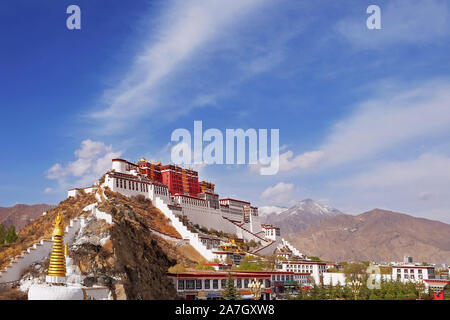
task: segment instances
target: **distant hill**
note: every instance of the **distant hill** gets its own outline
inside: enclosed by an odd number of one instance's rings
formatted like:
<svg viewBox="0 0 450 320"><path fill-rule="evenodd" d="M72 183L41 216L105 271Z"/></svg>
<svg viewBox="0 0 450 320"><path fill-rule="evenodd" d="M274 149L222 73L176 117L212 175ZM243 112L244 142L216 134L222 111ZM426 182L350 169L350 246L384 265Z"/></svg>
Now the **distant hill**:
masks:
<svg viewBox="0 0 450 320"><path fill-rule="evenodd" d="M282 234L283 235L290 233L296 233L319 221L329 219L344 214L337 209L321 204L310 199L307 199L300 202L288 209L275 211L280 207L264 207L267 208L274 208L273 212L266 214L260 214L263 223L275 225L281 228Z"/></svg>
<svg viewBox="0 0 450 320"><path fill-rule="evenodd" d="M22 204L18 204L12 207L0 207L0 223L7 227L14 225L16 228L16 230L20 230L26 225L39 216L44 212L49 211L53 206L45 204L28 205Z"/></svg>
<svg viewBox="0 0 450 320"><path fill-rule="evenodd" d="M422 218L417 218L404 214L379 209L375 209L355 216L349 215L338 215L332 218L320 221L298 232L294 232L286 236L294 246L307 254L321 257L323 259L334 261L365 260L374 261L401 261L405 254L412 256L415 261L434 263L450 263L450 225L438 221L434 221Z"/></svg>

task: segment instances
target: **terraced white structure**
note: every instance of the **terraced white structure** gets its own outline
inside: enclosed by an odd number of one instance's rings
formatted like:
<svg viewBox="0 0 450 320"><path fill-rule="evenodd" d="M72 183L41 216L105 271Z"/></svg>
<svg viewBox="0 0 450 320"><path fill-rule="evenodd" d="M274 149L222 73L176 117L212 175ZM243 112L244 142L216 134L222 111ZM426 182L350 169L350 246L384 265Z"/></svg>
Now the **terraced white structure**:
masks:
<svg viewBox="0 0 450 320"><path fill-rule="evenodd" d="M268 227L260 223L257 207L252 206L250 202L228 198L218 200L218 195L210 191L199 193L197 198L188 193L173 193L166 184L153 180L144 172L149 168L140 166L121 159L113 159L112 164L112 169L106 173L104 181L100 188L108 187L112 191L117 192L129 197L141 195L152 201L153 205L157 208L169 219L176 230L186 240L207 260L222 259L226 257L219 252L217 248L208 249L199 238L199 234L194 232L185 225L186 220L191 224L235 235L241 239L249 241L253 240L261 245L252 253L257 254L272 254L279 245L285 245L296 255L301 256L301 253L286 241L282 239L278 228L277 233L268 236L267 231ZM76 196L80 189L71 189L68 193L69 197ZM83 190L88 193L97 191L95 187L90 187Z"/></svg>

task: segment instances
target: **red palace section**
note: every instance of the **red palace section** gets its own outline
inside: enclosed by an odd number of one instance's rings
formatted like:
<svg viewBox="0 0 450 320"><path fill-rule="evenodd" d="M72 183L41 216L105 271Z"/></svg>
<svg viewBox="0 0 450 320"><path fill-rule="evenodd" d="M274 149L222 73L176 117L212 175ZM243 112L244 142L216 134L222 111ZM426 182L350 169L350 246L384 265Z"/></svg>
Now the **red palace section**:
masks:
<svg viewBox="0 0 450 320"><path fill-rule="evenodd" d="M185 169L175 165L162 165L160 162L152 163L143 158L138 162L139 172L147 175L150 179L167 185L171 195L180 194L188 195L196 198L201 191L200 184L198 180L198 172L190 169Z"/></svg>

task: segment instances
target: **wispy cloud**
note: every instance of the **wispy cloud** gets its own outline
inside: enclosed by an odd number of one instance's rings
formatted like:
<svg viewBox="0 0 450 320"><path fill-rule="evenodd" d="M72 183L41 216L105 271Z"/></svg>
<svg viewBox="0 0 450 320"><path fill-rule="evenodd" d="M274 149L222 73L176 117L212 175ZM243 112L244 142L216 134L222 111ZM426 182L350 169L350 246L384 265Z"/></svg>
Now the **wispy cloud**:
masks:
<svg viewBox="0 0 450 320"><path fill-rule="evenodd" d="M264 190L261 194L261 199L267 203L274 204L282 205L291 204L295 201L295 194L294 196L295 189L294 184L290 183L281 182Z"/></svg>
<svg viewBox="0 0 450 320"><path fill-rule="evenodd" d="M434 217L449 222L448 209L450 202L450 157L439 153L424 153L416 158L402 161L386 161L363 173L355 174L332 183L333 187L347 194L353 195L358 194L358 198L351 199L355 205L362 199L364 204L372 203L377 206L383 206L416 214L421 213L425 216L430 216L432 212Z"/></svg>
<svg viewBox="0 0 450 320"><path fill-rule="evenodd" d="M288 151L280 155L280 171L289 171L297 169L305 169L319 165L324 167L346 164L376 156L382 153L419 138L427 138L431 139L437 135L450 134L450 83L446 81L435 81L413 89L395 90L390 89L387 93L381 93L379 98L373 98L359 105L354 113L339 122L334 126L322 145L316 150L310 151L294 157L292 151Z"/></svg>
<svg viewBox="0 0 450 320"><path fill-rule="evenodd" d="M123 81L114 88L105 91L101 103L107 106L92 114L93 119L101 120L103 128L109 131L122 129L124 124L136 119L144 114L150 115L163 107L159 102L160 97L158 93L162 84L182 70L192 61L200 51L213 41L218 39L224 31L236 27L245 17L269 1L263 0L249 0L229 2L218 0L203 1L196 0L192 1L171 1L162 22L151 31L152 37L144 41L143 49L133 61L129 71L124 77Z"/></svg>

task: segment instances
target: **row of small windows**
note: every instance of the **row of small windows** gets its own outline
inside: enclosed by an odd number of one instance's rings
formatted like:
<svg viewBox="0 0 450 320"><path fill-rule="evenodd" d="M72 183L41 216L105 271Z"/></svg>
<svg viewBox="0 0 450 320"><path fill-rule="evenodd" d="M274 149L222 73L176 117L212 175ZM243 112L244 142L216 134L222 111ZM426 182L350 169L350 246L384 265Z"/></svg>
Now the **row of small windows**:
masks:
<svg viewBox="0 0 450 320"><path fill-rule="evenodd" d="M415 278L415 276L414 275L410 275L410 276L407 274L405 274L404 277L404 279L409 279L414 280ZM423 279L423 275L421 273L419 276L418 274L418 279Z"/></svg>
<svg viewBox="0 0 450 320"><path fill-rule="evenodd" d="M181 203L184 204L188 204L198 206L206 206L206 202L205 200L195 199L183 197L181 197Z"/></svg>
<svg viewBox="0 0 450 320"><path fill-rule="evenodd" d="M218 279L207 279L203 280L200 279L196 280L178 280L178 290L199 290L206 289L204 290L215 289L219 289L219 282L221 290L226 287L226 283L227 279L220 279L220 283ZM234 284L237 289L248 289L251 279L235 279ZM270 287L270 281L265 279L265 286L266 288ZM264 283L262 279L257 280L262 284Z"/></svg>
<svg viewBox="0 0 450 320"><path fill-rule="evenodd" d="M144 192L148 192L148 185L146 184L128 180L122 179L116 179L116 188L128 189L130 190Z"/></svg>
<svg viewBox="0 0 450 320"><path fill-rule="evenodd" d="M294 279L294 275L282 275L278 274L276 275L272 275L272 281L293 281ZM300 275L302 276L295 276L297 280L298 279L306 279L308 278L304 275Z"/></svg>
<svg viewBox="0 0 450 320"><path fill-rule="evenodd" d="M409 273L413 273L415 272L414 269L409 269ZM397 273L401 273L402 271L403 270L399 268L398 270L397 268ZM421 274L422 274L422 269L418 269L418 273ZM408 273L408 269L404 269L404 272L407 273Z"/></svg>
<svg viewBox="0 0 450 320"><path fill-rule="evenodd" d="M154 190L156 194L158 194L168 196L168 189L164 187L158 185L154 185Z"/></svg>
<svg viewBox="0 0 450 320"><path fill-rule="evenodd" d="M290 271L296 270L294 271L300 270L304 271L304 270L308 271L312 271L313 267L312 265L303 265L294 264L290 265L287 265L287 270ZM319 265L319 270L323 271L327 268L325 266Z"/></svg>

